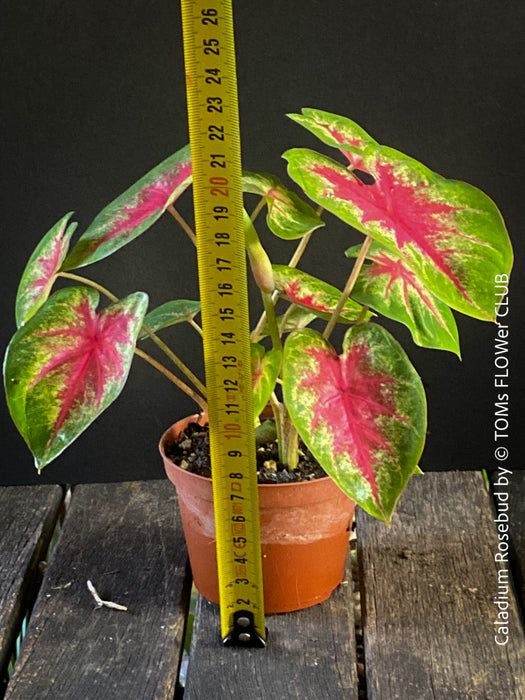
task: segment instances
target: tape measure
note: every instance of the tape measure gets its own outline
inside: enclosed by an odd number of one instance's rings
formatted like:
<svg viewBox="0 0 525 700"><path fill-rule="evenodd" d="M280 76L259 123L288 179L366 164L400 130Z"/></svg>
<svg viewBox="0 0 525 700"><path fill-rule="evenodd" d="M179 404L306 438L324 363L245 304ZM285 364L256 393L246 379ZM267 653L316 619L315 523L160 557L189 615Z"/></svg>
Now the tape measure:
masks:
<svg viewBox="0 0 525 700"><path fill-rule="evenodd" d="M224 643L264 647L265 634L252 390L247 283L243 215L241 158L232 5L230 0L181 0L190 140L193 168L193 188L207 392L221 615L221 632Z"/></svg>

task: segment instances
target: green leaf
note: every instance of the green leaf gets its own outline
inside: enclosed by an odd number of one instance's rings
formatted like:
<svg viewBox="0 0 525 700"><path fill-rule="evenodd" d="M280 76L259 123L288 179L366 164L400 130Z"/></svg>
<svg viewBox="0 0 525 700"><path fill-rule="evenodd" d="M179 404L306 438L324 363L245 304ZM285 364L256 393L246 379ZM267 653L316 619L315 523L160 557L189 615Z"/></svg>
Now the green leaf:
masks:
<svg viewBox="0 0 525 700"><path fill-rule="evenodd" d="M289 117L309 130L323 142L328 145L339 149L347 158L353 166L359 168L362 164L362 155L368 147L378 145L376 141L363 129L353 121L345 117L315 109L303 108L301 115L289 113Z"/></svg>
<svg viewBox="0 0 525 700"><path fill-rule="evenodd" d="M257 418L261 413L267 404L274 389L279 372L281 363L281 352L275 349L268 351L259 343L251 343L251 350L252 385L254 409L254 417Z"/></svg>
<svg viewBox="0 0 525 700"><path fill-rule="evenodd" d="M201 306L200 301L182 300L172 300L161 305L147 314L144 320L144 325L154 332L175 324L192 320L196 314L200 312ZM147 332L141 332L138 339L143 339L149 336Z"/></svg>
<svg viewBox="0 0 525 700"><path fill-rule="evenodd" d="M300 238L307 233L325 225L323 221L311 206L299 198L296 194L284 187L278 178L272 175L243 172L242 184L244 192L258 194L265 197L268 210L266 222L270 230L280 238L288 240Z"/></svg>
<svg viewBox="0 0 525 700"><path fill-rule="evenodd" d="M15 424L33 453L38 471L55 458L89 426L119 395L127 379L138 334L147 308L148 298L144 293L135 293L97 313L98 293L92 289L73 287L57 291L23 327L16 332L8 347L4 363L4 380L8 406Z"/></svg>
<svg viewBox="0 0 525 700"><path fill-rule="evenodd" d="M16 301L16 317L17 327L21 327L45 302L49 295L59 270L67 253L71 237L76 228L77 223L68 224L72 211L54 225L51 229L41 240L31 256L22 276L19 286Z"/></svg>
<svg viewBox="0 0 525 700"><path fill-rule="evenodd" d="M184 191L192 182L192 167L189 146L186 146L157 166L101 211L81 237L63 265L64 271L87 265L106 257L133 240L150 227L162 214Z"/></svg>
<svg viewBox="0 0 525 700"><path fill-rule="evenodd" d="M449 307L438 299L428 290L415 273L410 270L399 255L379 244L373 242L366 257L372 261L370 265L364 265L355 284L351 294L355 300L394 320L401 322L408 327L416 344L423 347L448 350L460 356L458 332L454 317ZM346 251L347 257L357 257L362 246L355 246Z"/></svg>
<svg viewBox="0 0 525 700"><path fill-rule="evenodd" d="M295 426L312 453L340 488L372 515L389 522L396 503L410 476L415 472L424 444L426 425L426 401L421 380L399 344L386 330L376 324L366 323L351 327L345 335L342 353L339 357L333 347L311 328L290 334L285 346L283 366L283 396Z"/></svg>
<svg viewBox="0 0 525 700"><path fill-rule="evenodd" d="M337 288L295 268L281 265L273 265L275 287L279 294L295 304L310 310L318 317L329 319L336 307L341 296L341 292ZM340 322L348 323L358 320L362 311L362 306L351 299L348 299L338 320ZM365 318L370 318L371 314L369 312Z"/></svg>
<svg viewBox="0 0 525 700"><path fill-rule="evenodd" d="M306 149L293 149L285 153L290 175L313 200L359 230L375 239L391 250L400 253L408 266L432 293L448 305L468 315L485 320L495 320L496 309L494 301L493 281L496 275L510 273L513 258L511 244L500 213L490 198L473 186L441 177L413 159L387 147L379 146L364 152L362 169L372 176L374 184L366 184L340 164L327 157Z"/></svg>

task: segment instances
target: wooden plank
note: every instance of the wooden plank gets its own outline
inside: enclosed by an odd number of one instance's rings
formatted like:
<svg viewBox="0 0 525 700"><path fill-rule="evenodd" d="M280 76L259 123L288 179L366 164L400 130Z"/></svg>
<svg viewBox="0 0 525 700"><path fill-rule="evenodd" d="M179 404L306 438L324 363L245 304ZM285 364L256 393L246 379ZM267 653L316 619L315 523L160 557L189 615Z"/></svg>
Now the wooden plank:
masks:
<svg viewBox="0 0 525 700"><path fill-rule="evenodd" d="M505 700L525 697L525 639L512 592L506 586L509 618L508 642L500 647L495 640L498 609L493 598L498 595L498 566L495 561L498 543L489 494L480 473L467 472L427 473L413 478L401 499L390 529L360 511L357 516L358 551L361 571L366 673L368 697L374 700L408 699Z"/></svg>
<svg viewBox="0 0 525 700"><path fill-rule="evenodd" d="M525 615L525 471L515 471L508 475L495 472L491 474L492 493L502 493L504 498L508 492L508 516L510 540L510 567L512 571L517 594L520 599L523 618ZM494 499L496 511L501 508L504 514L505 501L495 495ZM508 478L508 486L504 481Z"/></svg>
<svg viewBox="0 0 525 700"><path fill-rule="evenodd" d="M222 699L263 700L290 700L294 698L324 700L351 700L358 697L355 655L355 636L351 574L348 564L345 582L339 586L328 601L298 612L267 616L268 639L266 649L224 648L220 640L220 621L219 608L199 596L197 605L184 700Z"/></svg>
<svg viewBox="0 0 525 700"><path fill-rule="evenodd" d="M26 610L32 605L41 576L38 570L38 564L45 555L56 523L63 495L62 489L58 486L44 486L33 486L0 487L0 671L3 679Z"/></svg>
<svg viewBox="0 0 525 700"><path fill-rule="evenodd" d="M49 565L15 672L7 690L6 700L77 700L105 700L131 698L166 700L174 699L188 600L187 559L174 488L165 480L141 483L97 484L80 486L75 489L57 548ZM95 607L94 600L85 585L90 578L101 597L128 606L128 611Z"/></svg>

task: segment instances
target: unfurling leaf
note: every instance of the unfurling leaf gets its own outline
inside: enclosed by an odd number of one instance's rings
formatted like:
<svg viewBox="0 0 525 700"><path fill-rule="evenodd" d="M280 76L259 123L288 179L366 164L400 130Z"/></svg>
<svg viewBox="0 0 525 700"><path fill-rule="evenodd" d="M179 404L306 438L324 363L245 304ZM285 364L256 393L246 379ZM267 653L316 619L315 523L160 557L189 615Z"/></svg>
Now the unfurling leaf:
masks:
<svg viewBox="0 0 525 700"><path fill-rule="evenodd" d="M8 347L4 364L4 380L8 404L13 420L34 455L36 465L39 470L55 458L91 424L119 395L127 379L138 333L142 325L148 302L147 296L139 291L97 313L98 293L89 288L73 287L57 291L23 327L17 331Z"/></svg>
<svg viewBox="0 0 525 700"><path fill-rule="evenodd" d="M341 293L337 288L295 268L281 265L273 265L275 287L279 294L295 304L312 311L317 316L326 319L330 318L338 303ZM349 323L357 320L363 310L361 305L348 298L337 321ZM371 313L367 313L366 318L370 317Z"/></svg>
<svg viewBox="0 0 525 700"><path fill-rule="evenodd" d="M287 240L300 238L307 233L325 225L323 221L310 205L299 198L296 194L285 188L278 178L272 175L243 172L242 183L244 192L258 194L265 197L268 210L266 222L270 230L279 237Z"/></svg>
<svg viewBox="0 0 525 700"><path fill-rule="evenodd" d="M162 214L184 191L192 182L192 167L189 146L186 146L164 161L148 173L100 212L80 238L63 265L64 271L84 266L108 256L137 237L151 226Z"/></svg>
<svg viewBox="0 0 525 700"><path fill-rule="evenodd" d="M147 314L144 320L144 324L151 331L156 332L156 331L170 326L179 323L192 320L197 313L199 313L201 306L200 301L182 300L173 300L163 304ZM144 331L139 334L139 340L148 337L148 333Z"/></svg>
<svg viewBox="0 0 525 700"><path fill-rule="evenodd" d="M348 118L319 110L307 108L303 108L301 115L289 113L289 117L309 130L323 142L328 145L339 149L349 161L353 167L360 168L362 164L362 156L367 147L379 145L360 126Z"/></svg>
<svg viewBox="0 0 525 700"><path fill-rule="evenodd" d="M402 256L408 266L434 295L453 308L471 316L485 320L495 320L493 281L497 274L509 274L512 264L512 248L501 215L492 200L473 186L441 177L413 159L387 147L377 146L366 149L360 168L372 176L373 184L367 184L343 166L327 157L306 149L293 149L284 154L288 161L290 175L313 200L356 228Z"/></svg>
<svg viewBox="0 0 525 700"><path fill-rule="evenodd" d="M421 380L399 344L385 329L370 322L349 328L345 336L342 353L339 357L333 347L311 328L290 334L285 346L283 368L283 396L295 426L306 444L325 470L346 494L357 502L370 514L389 522L396 503L410 476L415 472L424 444L426 425L426 401Z"/></svg>
<svg viewBox="0 0 525 700"><path fill-rule="evenodd" d="M268 402L275 387L276 381L279 373L281 361L281 352L276 349L271 350L267 352L262 344L252 343L251 349L252 389L253 393L254 415L255 419L260 415Z"/></svg>
<svg viewBox="0 0 525 700"><path fill-rule="evenodd" d="M54 225L39 243L32 255L23 273L19 286L16 301L16 317L17 327L21 327L45 302L49 295L58 272L67 254L69 243L72 235L76 228L77 223L68 224L72 211Z"/></svg>
<svg viewBox="0 0 525 700"><path fill-rule="evenodd" d="M415 273L410 270L399 255L374 242L370 247L367 256L373 262L363 266L352 291L352 298L389 318L405 324L411 332L415 343L423 347L448 350L460 355L458 333L454 317L449 307L438 299L428 290ZM346 251L347 257L357 257L362 246L355 246Z"/></svg>

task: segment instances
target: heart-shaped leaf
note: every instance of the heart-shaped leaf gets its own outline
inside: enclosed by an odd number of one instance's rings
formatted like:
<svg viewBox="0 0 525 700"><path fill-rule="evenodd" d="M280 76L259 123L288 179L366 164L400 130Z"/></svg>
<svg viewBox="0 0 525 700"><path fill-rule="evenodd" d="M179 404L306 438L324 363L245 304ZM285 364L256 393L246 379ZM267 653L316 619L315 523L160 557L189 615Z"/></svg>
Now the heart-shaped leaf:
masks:
<svg viewBox="0 0 525 700"><path fill-rule="evenodd" d="M302 108L302 114L288 114L289 117L309 130L323 142L328 145L339 149L354 167L358 168L362 167L362 155L369 146L378 146L377 142L357 124L348 118L320 110L308 108Z"/></svg>
<svg viewBox="0 0 525 700"><path fill-rule="evenodd" d="M73 287L57 291L23 327L16 332L8 347L4 364L4 378L7 401L13 420L35 457L35 463L39 471L56 457L94 421L96 417L116 399L126 382L134 351L136 339L146 311L148 299L144 293L135 293L97 313L98 293L92 289Z"/></svg>
<svg viewBox="0 0 525 700"><path fill-rule="evenodd" d="M493 281L497 274L509 274L512 264L512 248L501 215L492 200L479 190L465 183L445 179L411 158L387 147L379 146L364 153L362 168L374 177L374 184L365 184L354 174L335 161L307 149L293 149L284 154L288 161L290 175L312 199L345 221L403 256L408 266L435 295L451 307L471 316L485 320L495 320Z"/></svg>
<svg viewBox="0 0 525 700"><path fill-rule="evenodd" d="M266 221L270 230L280 238L289 240L300 238L307 233L325 225L323 221L310 205L299 198L296 194L285 188L278 178L272 175L243 172L242 183L243 191L264 196L267 204L268 212Z"/></svg>
<svg viewBox="0 0 525 700"><path fill-rule="evenodd" d="M163 304L147 314L144 320L144 325L150 330L154 332L178 323L192 320L196 314L200 312L201 306L200 301L182 300L173 300ZM138 339L143 339L149 336L147 332L141 332Z"/></svg>
<svg viewBox="0 0 525 700"><path fill-rule="evenodd" d="M186 146L164 161L147 174L101 211L80 238L63 265L64 271L84 266L106 257L136 238L145 231L160 217L167 207L177 199L192 182L192 169L190 153L190 147Z"/></svg>
<svg viewBox="0 0 525 700"><path fill-rule="evenodd" d="M295 304L310 310L322 318L329 319L338 304L341 294L337 288L295 268L281 265L272 265L275 288L279 294ZM357 320L362 312L363 306L348 298L337 321L349 323ZM367 313L366 319L370 317L371 313Z"/></svg>
<svg viewBox="0 0 525 700"><path fill-rule="evenodd" d="M68 224L72 211L54 225L51 229L42 239L34 251L23 273L19 286L16 301L16 317L17 327L21 327L44 303L49 295L59 270L67 254L69 243L72 235L76 228L77 223Z"/></svg>
<svg viewBox="0 0 525 700"><path fill-rule="evenodd" d="M252 385L254 409L254 417L258 417L262 412L269 400L274 389L279 372L281 363L281 352L276 349L271 350L267 352L263 345L256 343L251 343L251 350Z"/></svg>
<svg viewBox="0 0 525 700"><path fill-rule="evenodd" d="M414 472L423 449L426 426L426 402L421 380L399 344L384 328L371 323L354 325L345 335L342 355L338 356L332 346L313 330L306 329L290 334L285 346L283 368L283 396L295 426L309 449L340 488L372 515L389 522L396 503L409 478Z"/></svg>
<svg viewBox="0 0 525 700"><path fill-rule="evenodd" d="M448 350L460 356L458 332L454 317L449 307L434 296L408 267L399 255L375 242L370 247L366 257L372 261L370 265L364 265L352 290L352 298L364 305L368 306L387 317L405 324L411 332L415 343L423 347ZM346 251L347 257L357 257L362 246L355 246Z"/></svg>

